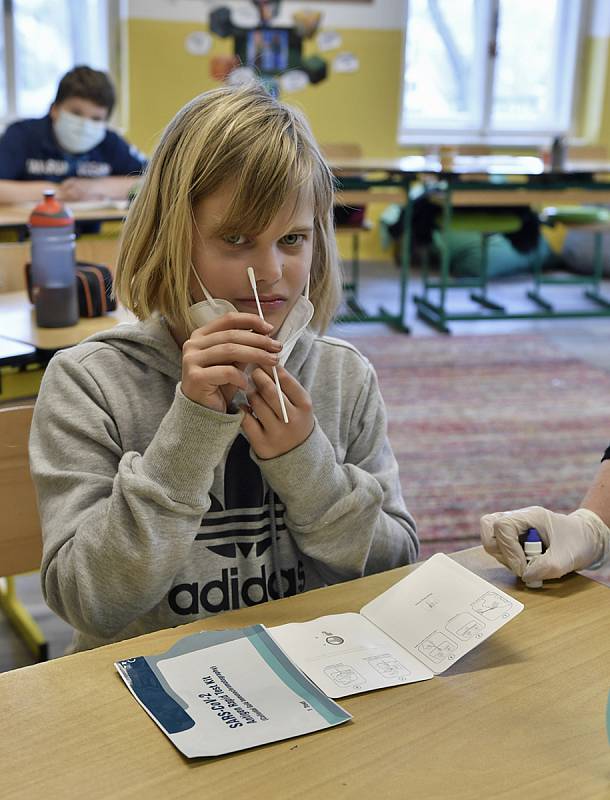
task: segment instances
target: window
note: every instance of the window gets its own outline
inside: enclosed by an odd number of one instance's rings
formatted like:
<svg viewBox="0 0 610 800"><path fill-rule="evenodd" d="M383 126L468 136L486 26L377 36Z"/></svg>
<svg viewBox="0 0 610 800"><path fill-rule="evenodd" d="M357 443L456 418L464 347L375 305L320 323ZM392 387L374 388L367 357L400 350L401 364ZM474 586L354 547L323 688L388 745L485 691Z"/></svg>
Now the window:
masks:
<svg viewBox="0 0 610 800"><path fill-rule="evenodd" d="M406 28L402 109L399 137L401 144L420 142L471 142L536 144L554 135L566 133L570 127L573 91L582 17L581 0L417 0L408 0Z"/></svg>
<svg viewBox="0 0 610 800"><path fill-rule="evenodd" d="M110 70L110 15L115 9L115 0L3 0L2 41L0 45L0 120L5 123L17 118L45 115L54 98L58 83L63 74L76 65L83 64L99 69Z"/></svg>

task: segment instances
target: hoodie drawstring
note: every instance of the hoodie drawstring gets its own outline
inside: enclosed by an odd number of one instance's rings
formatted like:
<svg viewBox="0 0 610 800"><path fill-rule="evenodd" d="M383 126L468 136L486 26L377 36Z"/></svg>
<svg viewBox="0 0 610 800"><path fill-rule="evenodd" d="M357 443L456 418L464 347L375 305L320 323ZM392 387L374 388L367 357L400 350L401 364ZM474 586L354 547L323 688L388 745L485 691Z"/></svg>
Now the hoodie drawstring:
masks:
<svg viewBox="0 0 610 800"><path fill-rule="evenodd" d="M280 556L277 538L276 512L275 505L275 492L270 488L270 510L271 514L270 521L270 528L272 543L272 556L274 573L280 600L284 597L282 581Z"/></svg>

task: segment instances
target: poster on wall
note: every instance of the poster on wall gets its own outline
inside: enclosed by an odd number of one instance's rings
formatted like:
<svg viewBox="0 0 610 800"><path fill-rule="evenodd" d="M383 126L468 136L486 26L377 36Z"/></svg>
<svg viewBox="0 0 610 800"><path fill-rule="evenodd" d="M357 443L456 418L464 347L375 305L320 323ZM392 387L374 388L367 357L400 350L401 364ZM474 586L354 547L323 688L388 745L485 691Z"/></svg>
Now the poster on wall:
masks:
<svg viewBox="0 0 610 800"><path fill-rule="evenodd" d="M210 12L209 24L212 35L233 41L233 54L210 55L210 75L216 80L234 84L258 80L263 82L275 97L281 92L293 93L326 81L331 72L329 59L325 55L328 51L337 50L342 44L341 36L333 31L320 32L322 12L304 8L293 12L290 25L275 23L280 7L280 0L252 0L254 15L233 12L229 6L217 7ZM351 54L337 54L333 63L333 73L347 73L356 71L359 65L358 56ZM188 51L194 55L202 54L206 44L199 32L194 32L187 37L185 44ZM318 52L305 52L304 43L309 39L317 41ZM372 2L372 0L358 0L358 2ZM326 0L336 2L343 0Z"/></svg>

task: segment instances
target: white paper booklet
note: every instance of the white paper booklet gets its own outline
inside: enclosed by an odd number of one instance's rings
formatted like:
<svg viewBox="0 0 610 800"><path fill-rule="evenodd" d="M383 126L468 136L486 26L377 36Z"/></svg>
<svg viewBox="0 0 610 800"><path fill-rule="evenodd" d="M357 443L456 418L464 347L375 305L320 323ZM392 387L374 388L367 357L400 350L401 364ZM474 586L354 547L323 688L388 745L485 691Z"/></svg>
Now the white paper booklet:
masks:
<svg viewBox="0 0 610 800"><path fill-rule="evenodd" d="M292 661L329 697L337 698L385 687L429 679L441 673L523 610L522 604L444 554L436 554L410 574L362 608L360 612L325 616L305 623L292 623L271 628L269 632Z"/></svg>
<svg viewBox="0 0 610 800"><path fill-rule="evenodd" d="M155 656L142 656L116 662L115 667L135 698L177 748L187 757L216 756L316 731L346 722L351 716L326 696L287 659L262 625L255 625L245 629L205 632L184 637L165 653Z"/></svg>

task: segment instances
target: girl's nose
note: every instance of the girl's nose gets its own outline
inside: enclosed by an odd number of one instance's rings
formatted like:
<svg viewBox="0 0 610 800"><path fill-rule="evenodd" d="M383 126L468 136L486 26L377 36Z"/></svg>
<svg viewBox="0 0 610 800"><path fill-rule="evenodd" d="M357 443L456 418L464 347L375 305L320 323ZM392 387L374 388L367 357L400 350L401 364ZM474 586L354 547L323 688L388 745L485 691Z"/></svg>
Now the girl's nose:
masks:
<svg viewBox="0 0 610 800"><path fill-rule="evenodd" d="M254 270L257 281L265 282L271 285L281 279L284 266L282 260L282 255L275 247L257 255L257 259L254 265Z"/></svg>

